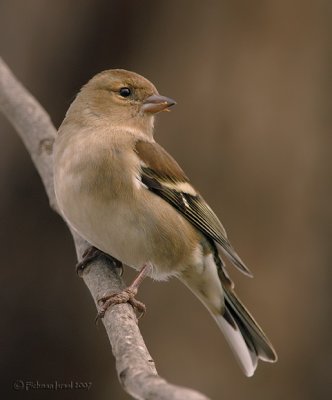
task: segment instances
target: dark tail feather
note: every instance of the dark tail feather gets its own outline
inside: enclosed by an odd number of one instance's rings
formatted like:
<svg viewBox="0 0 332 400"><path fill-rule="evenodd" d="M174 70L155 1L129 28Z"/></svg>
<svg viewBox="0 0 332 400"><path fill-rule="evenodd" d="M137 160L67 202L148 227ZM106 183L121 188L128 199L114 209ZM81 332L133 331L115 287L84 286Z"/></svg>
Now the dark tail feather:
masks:
<svg viewBox="0 0 332 400"><path fill-rule="evenodd" d="M224 288L225 292L225 305L226 311L232 318L239 329L246 343L252 357L255 357L267 362L277 362L277 355L272 345L265 334L251 315L238 298L232 289ZM227 315L223 316L227 319Z"/></svg>

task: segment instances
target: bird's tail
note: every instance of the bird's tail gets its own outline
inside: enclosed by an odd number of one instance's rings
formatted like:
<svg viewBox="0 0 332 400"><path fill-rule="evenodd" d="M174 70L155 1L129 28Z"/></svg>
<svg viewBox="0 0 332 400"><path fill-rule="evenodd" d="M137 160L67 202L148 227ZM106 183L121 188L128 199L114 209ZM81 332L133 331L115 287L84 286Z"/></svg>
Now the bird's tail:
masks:
<svg viewBox="0 0 332 400"><path fill-rule="evenodd" d="M277 356L275 350L265 334L251 315L241 302L233 290L228 288L224 288L224 310L222 314L217 315L213 315L218 325L224 334L228 342L240 364L246 376L252 376L256 368L259 359L268 362L277 362Z"/></svg>
<svg viewBox="0 0 332 400"><path fill-rule="evenodd" d="M180 278L203 303L208 309L220 328L232 350L244 373L248 377L253 375L259 359L269 362L273 362L277 361L277 355L272 345L260 327L239 299L233 289L234 285L221 265L217 266L213 261L205 264L204 272L197 276L183 276Z"/></svg>

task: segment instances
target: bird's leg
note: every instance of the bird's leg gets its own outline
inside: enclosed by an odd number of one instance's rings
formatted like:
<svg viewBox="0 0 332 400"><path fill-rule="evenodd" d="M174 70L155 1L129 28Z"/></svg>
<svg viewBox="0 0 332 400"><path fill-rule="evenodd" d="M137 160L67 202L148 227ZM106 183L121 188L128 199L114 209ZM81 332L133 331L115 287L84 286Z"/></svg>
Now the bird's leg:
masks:
<svg viewBox="0 0 332 400"><path fill-rule="evenodd" d="M135 299L138 289L140 285L147 275L151 272L152 268L152 264L145 264L142 268L137 276L130 286L117 293L109 295L105 295L97 301L101 308L96 319L103 318L107 310L111 305L116 304L126 303L127 302L132 305L133 308L140 313L139 318L144 315L146 309L145 305L141 302Z"/></svg>
<svg viewBox="0 0 332 400"><path fill-rule="evenodd" d="M121 262L110 255L105 253L93 246L89 246L83 254L82 257L82 261L78 262L76 265L76 271L79 276L82 276L82 274L84 270L90 262L94 260L98 257L102 256L110 260L113 266L120 269L120 276L122 276L123 271L123 267Z"/></svg>

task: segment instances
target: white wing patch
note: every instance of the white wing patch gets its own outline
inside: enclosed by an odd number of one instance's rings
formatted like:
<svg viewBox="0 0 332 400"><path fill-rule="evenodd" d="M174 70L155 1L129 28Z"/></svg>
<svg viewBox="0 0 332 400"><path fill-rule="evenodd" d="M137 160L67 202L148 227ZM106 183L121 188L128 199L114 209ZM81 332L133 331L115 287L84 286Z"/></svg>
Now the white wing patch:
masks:
<svg viewBox="0 0 332 400"><path fill-rule="evenodd" d="M187 200L183 194L181 192L181 197L183 202L185 206L185 207L190 208L190 206Z"/></svg>
<svg viewBox="0 0 332 400"><path fill-rule="evenodd" d="M148 187L142 182L141 175L139 174L135 175L134 174L133 181L134 185L137 189L141 189L143 188L148 190Z"/></svg>
<svg viewBox="0 0 332 400"><path fill-rule="evenodd" d="M171 189L194 196L198 195L197 194L197 193L190 183L186 182L168 182L162 181L162 185Z"/></svg>

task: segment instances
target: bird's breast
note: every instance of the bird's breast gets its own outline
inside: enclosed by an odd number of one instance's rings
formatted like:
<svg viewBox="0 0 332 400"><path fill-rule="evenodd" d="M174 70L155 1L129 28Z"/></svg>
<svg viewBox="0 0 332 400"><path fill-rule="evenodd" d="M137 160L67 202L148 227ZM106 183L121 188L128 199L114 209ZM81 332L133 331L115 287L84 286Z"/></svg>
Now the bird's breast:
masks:
<svg viewBox="0 0 332 400"><path fill-rule="evenodd" d="M137 160L134 152L123 162L122 155L116 148L106 150L102 147L97 150L90 146L83 148L81 141L76 147L76 152L69 151L68 145L64 148L59 147L55 149L55 190L59 206L69 224L94 246L120 260L125 264L139 268L149 261L154 267L154 278L161 279L176 274L189 263L197 263L199 238L195 229L170 205L156 195L148 191L137 178Z"/></svg>

